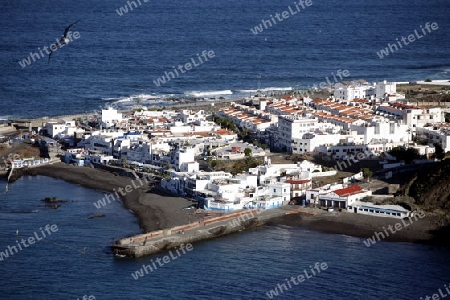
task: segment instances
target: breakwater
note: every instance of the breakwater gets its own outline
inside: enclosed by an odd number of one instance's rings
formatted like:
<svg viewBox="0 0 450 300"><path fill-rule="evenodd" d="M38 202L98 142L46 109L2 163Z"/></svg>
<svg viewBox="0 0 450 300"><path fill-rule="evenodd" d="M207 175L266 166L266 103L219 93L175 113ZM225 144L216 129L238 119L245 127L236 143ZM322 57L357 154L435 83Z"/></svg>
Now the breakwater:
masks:
<svg viewBox="0 0 450 300"><path fill-rule="evenodd" d="M140 257L153 254L180 246L182 244L193 243L198 241L210 239L252 228L263 225L270 219L283 215L289 210L286 206L278 208L265 210L245 210L227 214L218 217L206 218L190 224L179 226L120 239L110 246L116 255L132 257Z"/></svg>

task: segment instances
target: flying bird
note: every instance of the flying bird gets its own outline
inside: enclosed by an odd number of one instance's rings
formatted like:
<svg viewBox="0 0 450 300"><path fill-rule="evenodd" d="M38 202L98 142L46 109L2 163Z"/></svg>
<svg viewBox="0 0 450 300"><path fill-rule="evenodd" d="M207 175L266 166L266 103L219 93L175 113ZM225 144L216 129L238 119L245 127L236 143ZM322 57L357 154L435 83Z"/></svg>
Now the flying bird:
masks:
<svg viewBox="0 0 450 300"><path fill-rule="evenodd" d="M67 38L67 36L70 31L71 28L77 23L82 19L80 19L66 27L63 35L58 42L58 44L61 48L61 46L69 43L71 39ZM52 50L52 47L50 47L50 51L48 61L49 64L50 60L52 54L56 49L55 47L55 50Z"/></svg>

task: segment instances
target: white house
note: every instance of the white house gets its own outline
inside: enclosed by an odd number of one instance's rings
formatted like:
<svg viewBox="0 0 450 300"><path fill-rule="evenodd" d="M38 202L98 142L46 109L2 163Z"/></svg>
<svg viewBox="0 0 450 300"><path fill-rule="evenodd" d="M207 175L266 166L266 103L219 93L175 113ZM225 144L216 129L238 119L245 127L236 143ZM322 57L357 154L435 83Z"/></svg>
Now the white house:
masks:
<svg viewBox="0 0 450 300"><path fill-rule="evenodd" d="M317 127L318 121L316 118L306 118L301 116L293 115L285 115L283 116L279 116L278 121L278 132L277 139L276 143L279 148L288 152L292 152L292 141L295 139L301 139L305 133L314 132L314 129Z"/></svg>
<svg viewBox="0 0 450 300"><path fill-rule="evenodd" d="M446 124L431 124L424 127L420 127L416 128L416 134L417 138L430 144L439 143L444 150L446 152L450 151L450 126Z"/></svg>
<svg viewBox="0 0 450 300"><path fill-rule="evenodd" d="M364 190L358 185L354 185L349 187L335 190L323 195L319 195L319 205L325 207L330 207L342 209L346 209L347 207L352 205L356 201L358 201L362 199L367 196L371 196L373 192Z"/></svg>
<svg viewBox="0 0 450 300"><path fill-rule="evenodd" d="M118 123L122 122L123 118L122 113L119 112L111 107L107 107L109 108L101 111L101 123L102 127L107 128L111 127Z"/></svg>
<svg viewBox="0 0 450 300"><path fill-rule="evenodd" d="M77 131L77 128L75 124L75 121L62 121L56 122L50 121L52 122L48 122L44 125L48 135L54 138L59 135L62 134L70 136L74 134L75 131Z"/></svg>
<svg viewBox="0 0 450 300"><path fill-rule="evenodd" d="M375 94L378 99L383 98L387 95L396 94L396 83L394 82L388 82L385 80L376 84L376 94Z"/></svg>

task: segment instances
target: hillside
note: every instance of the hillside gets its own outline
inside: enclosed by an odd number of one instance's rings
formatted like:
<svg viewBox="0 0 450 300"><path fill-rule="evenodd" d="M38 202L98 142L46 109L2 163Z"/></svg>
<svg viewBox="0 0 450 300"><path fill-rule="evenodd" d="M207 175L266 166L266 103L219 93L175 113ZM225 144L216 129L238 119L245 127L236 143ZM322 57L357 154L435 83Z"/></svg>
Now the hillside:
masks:
<svg viewBox="0 0 450 300"><path fill-rule="evenodd" d="M415 199L415 203L430 211L437 210L446 210L450 211L450 160L448 159L443 161L421 169L419 173L414 176L404 188L404 193Z"/></svg>

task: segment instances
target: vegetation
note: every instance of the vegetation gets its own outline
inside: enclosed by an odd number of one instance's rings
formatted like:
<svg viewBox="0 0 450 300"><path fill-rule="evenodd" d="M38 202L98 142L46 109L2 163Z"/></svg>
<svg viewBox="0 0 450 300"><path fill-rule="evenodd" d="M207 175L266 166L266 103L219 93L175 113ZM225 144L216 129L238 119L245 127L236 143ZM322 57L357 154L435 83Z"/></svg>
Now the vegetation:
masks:
<svg viewBox="0 0 450 300"><path fill-rule="evenodd" d="M125 168L127 164L127 159L125 158L121 158L121 163L123 168Z"/></svg>
<svg viewBox="0 0 450 300"><path fill-rule="evenodd" d="M245 156L247 157L251 157L252 155L252 150L249 148L245 148L244 151Z"/></svg>
<svg viewBox="0 0 450 300"><path fill-rule="evenodd" d="M422 209L430 211L437 210L450 210L450 160L446 160L425 166L419 170L409 182L405 185L400 193L414 198L414 205L420 205Z"/></svg>
<svg viewBox="0 0 450 300"><path fill-rule="evenodd" d="M262 159L258 159L252 156L247 156L245 159L232 161L228 160L213 160L209 157L206 161L209 167L215 171L220 171L229 172L234 175L248 171L248 169L256 167L262 164Z"/></svg>
<svg viewBox="0 0 450 300"><path fill-rule="evenodd" d="M373 198L372 196L366 196L360 200L363 202L372 202Z"/></svg>
<svg viewBox="0 0 450 300"><path fill-rule="evenodd" d="M418 150L413 148L404 149L403 147L396 147L389 151L388 152L389 154L396 157L398 161L406 161L404 162L408 164L410 163L415 159L422 159L426 158L425 155L420 155Z"/></svg>
<svg viewBox="0 0 450 300"><path fill-rule="evenodd" d="M361 172L363 172L363 176L366 180L370 180L372 178L373 174L373 172L368 168L363 168L362 167Z"/></svg>
<svg viewBox="0 0 450 300"><path fill-rule="evenodd" d="M261 161L251 156L247 156L244 160L239 160L237 161L233 164L231 173L234 175L247 171L251 168L254 168L261 164Z"/></svg>
<svg viewBox="0 0 450 300"><path fill-rule="evenodd" d="M445 158L445 152L441 145L438 143L434 143L435 151L434 155L433 153L433 158L435 158L439 160L441 160Z"/></svg>
<svg viewBox="0 0 450 300"><path fill-rule="evenodd" d="M232 120L224 118L214 118L214 121L218 124L225 128L226 128L235 132L240 132L238 128Z"/></svg>

